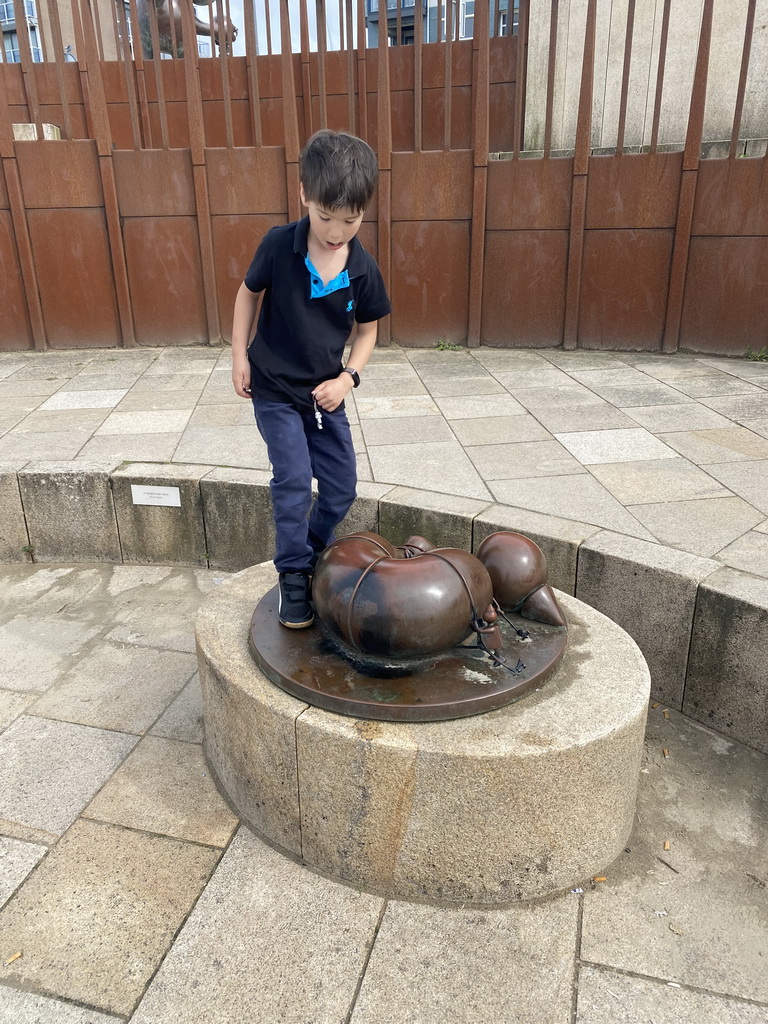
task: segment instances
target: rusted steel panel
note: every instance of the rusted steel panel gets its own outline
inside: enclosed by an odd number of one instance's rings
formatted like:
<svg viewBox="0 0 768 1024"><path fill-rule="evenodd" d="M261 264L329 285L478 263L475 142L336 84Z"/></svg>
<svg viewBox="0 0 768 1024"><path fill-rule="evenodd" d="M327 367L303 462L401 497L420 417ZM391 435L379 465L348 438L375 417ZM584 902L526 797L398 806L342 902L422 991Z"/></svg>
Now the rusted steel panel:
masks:
<svg viewBox="0 0 768 1024"><path fill-rule="evenodd" d="M69 119L69 132L67 133L65 126L65 119L61 104L41 105L41 115L44 122L59 126L62 131L62 140L67 139L83 140L88 139L90 135L87 124L85 108L83 104L79 103L68 107Z"/></svg>
<svg viewBox="0 0 768 1024"><path fill-rule="evenodd" d="M62 140L50 141L18 142L14 145L23 187L26 209L86 208L103 206L103 198L96 146L94 140Z"/></svg>
<svg viewBox="0 0 768 1024"><path fill-rule="evenodd" d="M122 217L195 216L194 188L189 150L139 150L135 151L116 151L113 157L120 210Z"/></svg>
<svg viewBox="0 0 768 1024"><path fill-rule="evenodd" d="M10 209L10 203L6 185L5 182L5 177L2 164L0 160L0 210L6 210Z"/></svg>
<svg viewBox="0 0 768 1024"><path fill-rule="evenodd" d="M0 85L5 95L5 102L10 106L22 106L26 108L26 95L24 90L23 75L21 64L4 62L0 64Z"/></svg>
<svg viewBox="0 0 768 1024"><path fill-rule="evenodd" d="M224 89L219 60L220 59L200 59L198 63L202 97L204 101L213 100L220 100L224 98ZM244 57L231 57L226 59L229 95L233 99L248 99L248 86L247 69Z"/></svg>
<svg viewBox="0 0 768 1024"><path fill-rule="evenodd" d="M704 160L699 165L692 231L693 235L768 235L768 166L763 158L750 158L738 160Z"/></svg>
<svg viewBox="0 0 768 1024"><path fill-rule="evenodd" d="M534 159L490 161L488 168L488 201L487 230L512 229L542 230L553 229L568 229L570 222L571 183L573 175L573 160L569 158L541 160Z"/></svg>
<svg viewBox="0 0 768 1024"><path fill-rule="evenodd" d="M514 83L517 77L518 59L518 42L519 36L514 35L492 37L489 41L489 71L491 84Z"/></svg>
<svg viewBox="0 0 768 1024"><path fill-rule="evenodd" d="M165 148L190 148L190 131L187 104L181 103L159 104L155 102L149 105L148 111L152 137L156 145L160 144ZM163 139L163 123L167 134L167 146Z"/></svg>
<svg viewBox="0 0 768 1024"><path fill-rule="evenodd" d="M7 209L0 209L0 265L3 269L3 300L0 304L0 350L16 351L33 348L33 338L14 235L11 214Z"/></svg>
<svg viewBox="0 0 768 1024"><path fill-rule="evenodd" d="M212 215L265 214L286 216L288 207L284 169L284 150L280 148L263 148L259 150L250 148L210 149L206 150L206 169Z"/></svg>
<svg viewBox="0 0 768 1024"><path fill-rule="evenodd" d="M512 151L515 139L514 128L514 116L516 101L516 87L514 82L499 84L491 84L489 89L490 123L489 150L494 153L503 152L507 153Z"/></svg>
<svg viewBox="0 0 768 1024"><path fill-rule="evenodd" d="M685 293L685 285L687 273L697 178L697 171L684 169L682 173L679 203L668 295L666 323L662 350L669 353L678 349L680 327Z"/></svg>
<svg viewBox="0 0 768 1024"><path fill-rule="evenodd" d="M742 355L748 346L757 349L765 345L768 329L768 243L768 237L693 237L691 241L679 343L681 348L694 351L731 355Z"/></svg>
<svg viewBox="0 0 768 1024"><path fill-rule="evenodd" d="M127 87L123 70L122 62L102 62L101 67L105 93L110 103L128 103ZM82 101L78 90L77 96L73 97L75 102ZM65 69L74 65L64 64Z"/></svg>
<svg viewBox="0 0 768 1024"><path fill-rule="evenodd" d="M392 154L393 188L393 219L397 221L444 220L469 220L472 215L473 152L469 150L455 151Z"/></svg>
<svg viewBox="0 0 768 1024"><path fill-rule="evenodd" d="M562 337L565 302L565 289L568 243L568 231L488 231L486 238L486 264L484 280L481 338L483 343L504 347L550 347L558 345Z"/></svg>
<svg viewBox="0 0 768 1024"><path fill-rule="evenodd" d="M424 150L443 149L445 144L445 94L443 88L426 90L423 98L424 120ZM472 111L471 106L471 88L455 87L451 91L450 113L451 117L451 148L455 150L471 148Z"/></svg>
<svg viewBox="0 0 768 1024"><path fill-rule="evenodd" d="M470 258L470 234L468 221L417 221L392 224L392 270L391 295L393 308L392 325L392 341L407 345L434 344L435 339L444 339L453 343L465 341L468 312L468 269Z"/></svg>
<svg viewBox="0 0 768 1024"><path fill-rule="evenodd" d="M587 228L659 228L674 227L676 222L682 167L682 152L624 155L619 159L611 156L599 156L590 158L587 203Z"/></svg>
<svg viewBox="0 0 768 1024"><path fill-rule="evenodd" d="M260 241L269 229L276 225L286 223L286 216L268 214L251 216L212 216L212 231L217 293L222 322L222 335L227 341L231 340L231 329L235 298L237 292Z"/></svg>
<svg viewBox="0 0 768 1024"><path fill-rule="evenodd" d="M144 345L202 344L208 340L203 281L197 224L194 217L150 218L130 218L124 222L125 247L131 291L137 344Z"/></svg>
<svg viewBox="0 0 768 1024"><path fill-rule="evenodd" d="M111 347L120 344L121 338L105 216L103 209L39 209L28 211L28 223L48 341L52 347L69 348Z"/></svg>
<svg viewBox="0 0 768 1024"><path fill-rule="evenodd" d="M249 146L253 144L248 100L237 100L228 105L222 101L208 101L203 106L203 118L206 147ZM232 132L232 139L228 139L228 130ZM229 123L226 115L229 107Z"/></svg>
<svg viewBox="0 0 768 1024"><path fill-rule="evenodd" d="M664 328L669 274L674 236L673 228L655 230L594 230L585 232L578 338L579 348L656 351L660 349Z"/></svg>
<svg viewBox="0 0 768 1024"><path fill-rule="evenodd" d="M447 53L447 43L432 43L424 47L423 53L424 61L423 66L424 88L443 88L445 77L445 65ZM450 58L451 64L451 79L454 86L471 86L472 78L472 39L453 42Z"/></svg>

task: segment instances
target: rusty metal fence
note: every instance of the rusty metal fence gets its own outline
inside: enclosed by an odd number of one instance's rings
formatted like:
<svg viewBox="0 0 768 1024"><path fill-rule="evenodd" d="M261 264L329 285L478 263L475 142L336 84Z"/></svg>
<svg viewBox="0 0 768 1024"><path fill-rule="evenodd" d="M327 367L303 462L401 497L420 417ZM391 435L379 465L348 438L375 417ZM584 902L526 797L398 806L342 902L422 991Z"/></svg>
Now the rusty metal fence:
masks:
<svg viewBox="0 0 768 1024"><path fill-rule="evenodd" d="M217 342L228 337L235 292L257 243L268 228L299 216L298 159L301 143L320 126L353 130L377 150L381 171L378 193L362 224L361 239L379 260L395 309L381 329L381 342L587 348L741 353L768 341L768 157L746 144L741 129L745 102L755 80L752 48L759 0L745 0L741 60L729 141L722 157L702 159L709 60L718 43L713 27L714 0L698 0L701 16L684 139L675 147L660 141L661 109L669 82L670 18L675 0L657 0L661 24L655 48L654 104L648 145L625 146L636 2L627 0L615 146L598 154L592 148L601 0L570 0L585 7L580 83L570 97L577 110L572 150L553 150L555 78L564 43L558 36L559 0L475 2L472 38L462 38L461 5L450 0L245 0L236 33L234 0L212 0L195 8L187 0L114 3L109 0L41 0L38 62L30 33L16 30L19 60L0 62L0 259L3 299L0 309L0 349L74 348ZM542 150L524 150L529 20L543 5L549 12ZM25 3L12 0L17 26L26 23ZM199 56L200 31L208 31L210 57ZM379 27L377 46L370 46L366 20ZM57 125L61 138L45 138L46 125Z"/></svg>

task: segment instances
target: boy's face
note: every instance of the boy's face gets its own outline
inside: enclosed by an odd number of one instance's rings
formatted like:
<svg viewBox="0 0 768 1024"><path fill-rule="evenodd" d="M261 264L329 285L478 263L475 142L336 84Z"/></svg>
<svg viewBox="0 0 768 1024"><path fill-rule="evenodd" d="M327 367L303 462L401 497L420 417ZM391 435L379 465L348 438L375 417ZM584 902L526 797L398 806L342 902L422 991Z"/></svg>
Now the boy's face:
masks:
<svg viewBox="0 0 768 1024"><path fill-rule="evenodd" d="M337 251L344 247L358 233L363 217L363 211L356 212L348 208L326 209L312 200L307 200L304 193L303 184L300 188L302 204L307 208L310 222L309 229L310 234L322 249L329 251Z"/></svg>

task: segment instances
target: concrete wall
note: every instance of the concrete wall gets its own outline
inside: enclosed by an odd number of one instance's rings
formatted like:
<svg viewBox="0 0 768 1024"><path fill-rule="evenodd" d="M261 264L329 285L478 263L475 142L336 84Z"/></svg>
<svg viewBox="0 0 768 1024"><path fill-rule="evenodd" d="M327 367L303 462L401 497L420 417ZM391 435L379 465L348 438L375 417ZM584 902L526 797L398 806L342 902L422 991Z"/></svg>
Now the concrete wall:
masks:
<svg viewBox="0 0 768 1024"><path fill-rule="evenodd" d="M742 55L748 0L715 0L703 140L730 140ZM659 144L681 144L685 138L704 0L672 0L662 102L660 115ZM593 110L592 145L597 148L615 147L619 115L629 0L598 0ZM642 146L650 143L655 101L664 0L636 2L627 108L625 146ZM588 0L566 0L559 5L554 93L552 149L569 149L574 145L583 55ZM551 14L551 0L531 0L528 56L525 149L536 150L543 148ZM758 0L750 65L740 136L747 139L768 137L768 108L764 101L768 80L768 0Z"/></svg>

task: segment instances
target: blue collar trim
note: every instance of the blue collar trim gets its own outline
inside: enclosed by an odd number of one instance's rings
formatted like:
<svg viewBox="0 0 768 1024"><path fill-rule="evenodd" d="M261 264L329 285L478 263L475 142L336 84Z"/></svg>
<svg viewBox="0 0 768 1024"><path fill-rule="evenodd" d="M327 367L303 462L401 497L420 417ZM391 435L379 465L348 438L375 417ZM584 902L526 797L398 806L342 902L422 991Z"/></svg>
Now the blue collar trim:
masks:
<svg viewBox="0 0 768 1024"><path fill-rule="evenodd" d="M336 291L349 287L349 275L348 270L344 270L326 285L323 285L322 278L310 259L309 255L306 255L304 261L310 275L311 287L310 298L317 298L324 297Z"/></svg>

